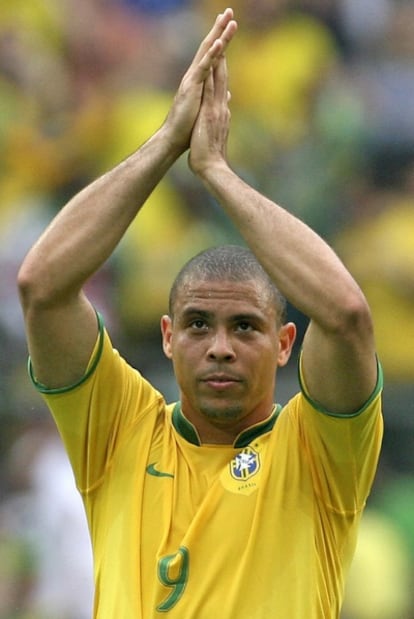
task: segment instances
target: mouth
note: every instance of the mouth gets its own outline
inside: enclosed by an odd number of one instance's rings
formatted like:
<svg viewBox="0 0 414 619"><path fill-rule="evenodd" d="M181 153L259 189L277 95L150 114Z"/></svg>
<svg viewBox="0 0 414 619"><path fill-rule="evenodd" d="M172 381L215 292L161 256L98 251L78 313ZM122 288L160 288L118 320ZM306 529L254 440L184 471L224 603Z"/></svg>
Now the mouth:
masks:
<svg viewBox="0 0 414 619"><path fill-rule="evenodd" d="M209 387L214 390L222 391L233 387L241 382L240 378L232 375L224 374L220 373L216 373L205 376L200 381L205 384Z"/></svg>

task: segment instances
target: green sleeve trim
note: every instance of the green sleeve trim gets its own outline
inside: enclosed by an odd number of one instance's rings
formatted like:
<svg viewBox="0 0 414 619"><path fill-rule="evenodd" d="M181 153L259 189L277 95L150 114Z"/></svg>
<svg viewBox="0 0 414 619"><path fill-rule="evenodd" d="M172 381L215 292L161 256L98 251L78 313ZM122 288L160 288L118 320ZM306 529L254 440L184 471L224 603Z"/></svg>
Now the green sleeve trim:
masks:
<svg viewBox="0 0 414 619"><path fill-rule="evenodd" d="M102 353L104 341L104 322L100 313L96 311L97 320L98 324L99 340L98 348L91 363L90 364L86 372L80 380L70 385L59 388L49 388L37 380L34 374L31 358L28 358L28 370L29 376L36 390L41 393L51 395L64 393L72 390L78 387L86 381L94 372L100 360Z"/></svg>
<svg viewBox="0 0 414 619"><path fill-rule="evenodd" d="M361 414L367 409L383 388L383 372L382 367L377 357L376 356L377 366L377 383L371 395L361 408L354 412L350 413L335 413L326 409L311 398L307 392L302 378L302 374L300 368L300 358L299 361L299 369L298 369L300 388L305 398L311 405L315 409L319 412L331 417L342 418L347 419L359 416Z"/></svg>

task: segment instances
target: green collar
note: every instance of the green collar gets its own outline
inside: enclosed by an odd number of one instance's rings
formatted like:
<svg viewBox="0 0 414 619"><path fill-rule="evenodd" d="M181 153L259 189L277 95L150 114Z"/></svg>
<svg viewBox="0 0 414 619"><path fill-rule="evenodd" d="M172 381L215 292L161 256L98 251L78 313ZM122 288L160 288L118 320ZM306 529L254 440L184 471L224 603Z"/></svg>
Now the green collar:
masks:
<svg viewBox="0 0 414 619"><path fill-rule="evenodd" d="M246 447L254 439L270 431L273 427L282 408L280 404L276 404L273 409L271 415L266 419L244 430L238 435L233 444L233 447L238 448ZM181 403L177 402L174 407L172 415L172 423L177 432L185 439L189 442L200 447L201 441L197 431L193 424L183 415L181 408Z"/></svg>

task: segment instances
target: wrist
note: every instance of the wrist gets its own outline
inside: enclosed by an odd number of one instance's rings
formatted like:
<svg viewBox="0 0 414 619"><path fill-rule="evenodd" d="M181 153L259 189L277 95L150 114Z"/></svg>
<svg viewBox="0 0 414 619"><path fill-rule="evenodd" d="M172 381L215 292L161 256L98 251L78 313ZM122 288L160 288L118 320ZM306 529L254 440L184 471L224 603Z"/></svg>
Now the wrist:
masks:
<svg viewBox="0 0 414 619"><path fill-rule="evenodd" d="M222 184L228 176L234 174L227 162L227 161L222 158L218 158L213 160L207 161L202 164L199 163L195 165L192 162L191 167L193 172L203 183L207 188L211 189Z"/></svg>
<svg viewBox="0 0 414 619"><path fill-rule="evenodd" d="M191 144L189 155L189 165L192 172L202 180L207 180L229 168L229 165L221 151L214 149L203 151L196 148Z"/></svg>
<svg viewBox="0 0 414 619"><path fill-rule="evenodd" d="M153 137L161 142L165 151L165 155L173 162L181 156L189 147L189 143L184 141L181 136L177 135L177 132L173 130L166 121L158 130Z"/></svg>

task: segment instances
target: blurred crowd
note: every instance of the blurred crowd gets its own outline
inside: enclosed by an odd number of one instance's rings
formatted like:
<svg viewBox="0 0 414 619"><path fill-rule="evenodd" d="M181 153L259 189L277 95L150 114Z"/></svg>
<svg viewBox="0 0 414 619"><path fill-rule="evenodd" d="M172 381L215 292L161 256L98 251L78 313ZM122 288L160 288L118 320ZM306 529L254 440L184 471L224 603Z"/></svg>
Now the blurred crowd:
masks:
<svg viewBox="0 0 414 619"><path fill-rule="evenodd" d="M398 0L237 0L234 7L240 30L228 52L232 119L229 154L232 165L255 187L308 222L332 244L366 293L374 314L379 356L385 372L384 398L386 431L379 473L368 506L347 591L343 619L414 619L414 448L414 1ZM81 187L132 152L163 122L179 81L202 36L217 13L227 6L220 0L15 0L0 5L0 619L89 619L92 595L90 550L82 508L64 452L43 404L29 383L26 371L26 347L15 282L18 267L25 253L56 212ZM165 312L170 282L185 259L208 245L239 241L237 232L192 176L183 157L156 190L112 258L89 284L89 293L105 318L116 346L170 398L176 397L170 368L160 353L159 316ZM284 372L277 398L282 402L294 392L295 362ZM291 317L303 332L307 320L291 307Z"/></svg>

